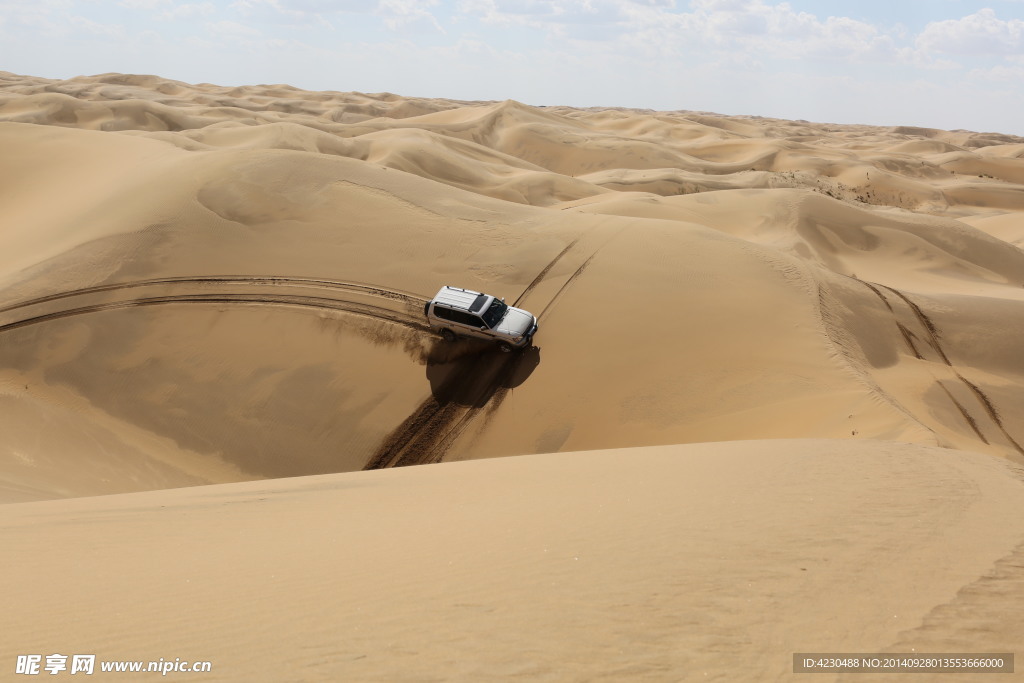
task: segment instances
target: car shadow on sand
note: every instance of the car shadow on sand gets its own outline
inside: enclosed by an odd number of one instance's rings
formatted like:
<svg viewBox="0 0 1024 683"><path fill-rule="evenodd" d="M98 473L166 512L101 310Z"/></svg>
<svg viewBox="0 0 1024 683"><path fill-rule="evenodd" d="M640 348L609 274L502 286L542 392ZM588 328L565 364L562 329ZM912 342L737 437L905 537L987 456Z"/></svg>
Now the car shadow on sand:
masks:
<svg viewBox="0 0 1024 683"><path fill-rule="evenodd" d="M426 359L426 374L431 390L430 396L417 407L383 442L363 469L374 469L440 462L451 445L482 412L489 419L512 390L526 382L540 363L540 348L532 347L502 353L493 343L461 340L454 342L437 341L429 350Z"/></svg>
<svg viewBox="0 0 1024 683"><path fill-rule="evenodd" d="M499 391L513 389L523 384L530 376L540 363L540 348L532 346L510 352L502 352L492 343L464 340L451 343L440 342L436 345L440 348L427 355L426 375L431 387L431 394L441 405L454 404L478 409L484 407Z"/></svg>

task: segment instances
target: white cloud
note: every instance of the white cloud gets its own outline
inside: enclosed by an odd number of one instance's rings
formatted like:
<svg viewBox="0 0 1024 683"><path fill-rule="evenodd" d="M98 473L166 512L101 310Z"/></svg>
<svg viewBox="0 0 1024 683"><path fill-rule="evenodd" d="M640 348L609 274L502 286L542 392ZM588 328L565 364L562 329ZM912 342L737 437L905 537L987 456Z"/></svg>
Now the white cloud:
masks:
<svg viewBox="0 0 1024 683"><path fill-rule="evenodd" d="M743 10L753 3L748 0L691 0L690 6L697 11L712 12L726 11L729 12Z"/></svg>
<svg viewBox="0 0 1024 683"><path fill-rule="evenodd" d="M174 6L160 14L159 18L165 20L188 20L211 15L216 13L216 7L210 2L203 2L201 3L186 3Z"/></svg>
<svg viewBox="0 0 1024 683"><path fill-rule="evenodd" d="M120 0L119 5L131 9L153 10L173 4L173 0Z"/></svg>
<svg viewBox="0 0 1024 683"><path fill-rule="evenodd" d="M9 45L14 39L23 40L27 39L36 45L44 44L48 41L59 41L61 47L74 38L100 37L112 43L127 36L123 26L111 22L100 16L93 18L75 13L76 3L71 0L0 0L0 45ZM10 56L5 55L5 62L15 55L13 49ZM88 6L80 8L88 13Z"/></svg>
<svg viewBox="0 0 1024 683"><path fill-rule="evenodd" d="M970 56L1007 55L1018 55L1024 51L1024 21L1017 19L1003 20L998 18L992 9L982 9L974 14L955 20L947 20L929 23L917 37L915 43L917 47L926 52Z"/></svg>
<svg viewBox="0 0 1024 683"><path fill-rule="evenodd" d="M545 31L551 38L598 42L619 40L621 46L631 46L646 54L656 51L664 56L678 56L698 48L732 52L739 50L756 59L764 55L784 59L797 59L809 57L878 60L897 58L895 39L876 26L846 17L832 17L822 20L810 13L795 11L788 3L769 4L763 0L692 0L688 11L676 11L675 3L667 0L464 0L460 4L461 12L478 17L483 23L526 26Z"/></svg>
<svg viewBox="0 0 1024 683"><path fill-rule="evenodd" d="M343 13L369 13L375 10L377 4L361 0L235 0L228 5L228 9L243 17L255 17L273 24L300 25L329 25L328 16Z"/></svg>
<svg viewBox="0 0 1024 683"><path fill-rule="evenodd" d="M374 3L367 0L263 0L266 4L270 5L283 12L290 12L306 14L328 14L340 12L368 12L374 10Z"/></svg>
<svg viewBox="0 0 1024 683"><path fill-rule="evenodd" d="M27 29L51 32L56 29L59 17L70 9L71 5L70 0L40 0L36 2L31 2L27 0L0 0L0 14L6 24Z"/></svg>
<svg viewBox="0 0 1024 683"><path fill-rule="evenodd" d="M982 79L987 81L1017 84L1024 82L1024 66L1017 66L997 65L987 69L973 69L969 74L969 79Z"/></svg>
<svg viewBox="0 0 1024 683"><path fill-rule="evenodd" d="M84 31L90 34L106 38L122 38L126 37L127 33L124 26L97 22L80 16L72 16L68 18L69 23L74 30L79 32Z"/></svg>
<svg viewBox="0 0 1024 683"><path fill-rule="evenodd" d="M205 27L208 32L217 36L221 36L233 38L245 38L262 36L262 32L257 28L237 22L228 20L222 20L215 22L206 22Z"/></svg>
<svg viewBox="0 0 1024 683"><path fill-rule="evenodd" d="M377 12L384 17L385 24L390 28L395 29L413 24L422 23L430 26L442 33L446 32L428 8L435 7L439 4L439 0L380 0L378 5Z"/></svg>
<svg viewBox="0 0 1024 683"><path fill-rule="evenodd" d="M466 14L478 16L484 23L504 25L522 25L557 31L562 27L572 24L592 24L599 23L610 24L627 23L641 11L659 7L670 8L672 4L657 0L646 1L628 0L462 0L458 5L460 11ZM659 13L664 10L654 10Z"/></svg>
<svg viewBox="0 0 1024 683"><path fill-rule="evenodd" d="M387 27L394 30L427 26L444 34L444 29L429 9L441 5L439 0L235 0L228 7L243 17L259 17L271 23L280 23L283 19L286 24L297 26L308 26L319 25L334 28L330 18L344 14L378 15Z"/></svg>

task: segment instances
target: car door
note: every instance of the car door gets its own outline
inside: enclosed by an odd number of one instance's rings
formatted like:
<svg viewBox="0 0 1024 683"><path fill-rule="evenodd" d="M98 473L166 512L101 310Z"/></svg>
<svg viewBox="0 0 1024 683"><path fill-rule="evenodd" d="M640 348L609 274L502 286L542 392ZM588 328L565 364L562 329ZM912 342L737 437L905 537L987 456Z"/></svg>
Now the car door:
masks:
<svg viewBox="0 0 1024 683"><path fill-rule="evenodd" d="M435 304L433 308L433 320L430 324L437 327L453 329L453 331L460 326L453 324L453 319L454 311L441 305Z"/></svg>
<svg viewBox="0 0 1024 683"><path fill-rule="evenodd" d="M490 331L479 316L463 311L451 311L452 316L451 321L456 324L452 327L456 332L467 336L471 336L490 339L491 335Z"/></svg>

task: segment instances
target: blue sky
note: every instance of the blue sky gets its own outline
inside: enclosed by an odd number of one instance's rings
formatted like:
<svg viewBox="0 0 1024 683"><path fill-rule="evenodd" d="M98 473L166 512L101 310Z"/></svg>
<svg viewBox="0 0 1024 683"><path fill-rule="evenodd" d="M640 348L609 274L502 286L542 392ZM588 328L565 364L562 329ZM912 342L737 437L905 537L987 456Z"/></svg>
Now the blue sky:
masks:
<svg viewBox="0 0 1024 683"><path fill-rule="evenodd" d="M466 99L514 99L533 105L617 106L696 110L829 122L962 128L1024 135L1024 0L788 0L329 0L0 0L0 69L55 79L108 72L149 73L180 80L223 84L286 83L307 89L398 93L404 95Z"/></svg>

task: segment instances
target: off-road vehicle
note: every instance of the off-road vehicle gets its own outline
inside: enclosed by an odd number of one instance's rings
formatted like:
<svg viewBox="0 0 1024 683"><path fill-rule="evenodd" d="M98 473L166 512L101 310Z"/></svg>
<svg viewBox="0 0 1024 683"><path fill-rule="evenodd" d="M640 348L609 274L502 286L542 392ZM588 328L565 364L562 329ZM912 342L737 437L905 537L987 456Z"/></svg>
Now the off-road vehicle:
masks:
<svg viewBox="0 0 1024 683"><path fill-rule="evenodd" d="M447 341L454 341L458 336L495 341L501 350L507 352L530 345L537 330L537 318L529 312L507 305L503 299L471 290L445 286L425 305L424 310L429 326L440 331L441 336Z"/></svg>

